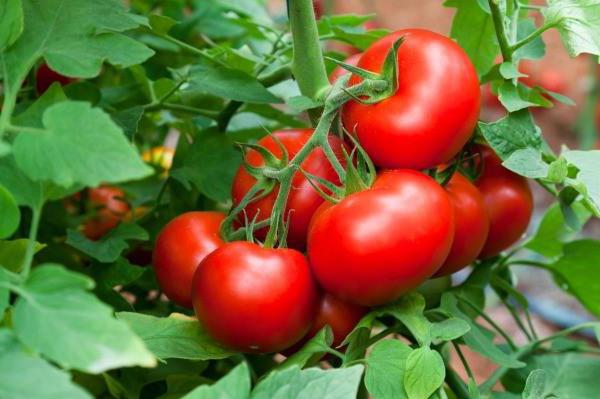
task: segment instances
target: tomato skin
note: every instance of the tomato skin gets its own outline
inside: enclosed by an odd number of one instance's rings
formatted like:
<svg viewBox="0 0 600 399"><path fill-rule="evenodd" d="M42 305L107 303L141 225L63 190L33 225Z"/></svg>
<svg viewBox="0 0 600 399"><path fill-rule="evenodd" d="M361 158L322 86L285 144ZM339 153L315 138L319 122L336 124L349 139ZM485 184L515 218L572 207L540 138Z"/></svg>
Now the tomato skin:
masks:
<svg viewBox="0 0 600 399"><path fill-rule="evenodd" d="M349 71L338 65L331 73L329 77L329 81L333 84L334 83L342 76L347 73L349 73ZM358 53L353 55L344 60L344 63L354 66L356 66L358 63L362 55L362 53Z"/></svg>
<svg viewBox="0 0 600 399"><path fill-rule="evenodd" d="M454 233L454 217L451 202L446 192L430 177L414 170L394 170L381 172L372 188L349 196L336 205L326 204L319 211L311 225L308 237L308 255L317 280L326 291L346 301L366 306L374 306L387 303L414 289L431 276L439 269L450 251Z"/></svg>
<svg viewBox="0 0 600 399"><path fill-rule="evenodd" d="M310 267L304 255L294 249L267 249L253 243L239 241L226 244L207 256L198 269L194 277L192 295L195 312L200 322L215 339L232 348L244 352L270 353L280 351L291 346L300 340L309 329L317 310L319 301L319 293L311 273Z"/></svg>
<svg viewBox="0 0 600 399"><path fill-rule="evenodd" d="M44 93L54 82L59 82L63 86L73 82L74 79L63 75L58 73L51 69L46 63L41 64L36 73L36 84L37 92L40 94Z"/></svg>
<svg viewBox="0 0 600 399"><path fill-rule="evenodd" d="M489 232L490 222L483 196L479 190L466 178L459 173L455 173L445 187L450 197L453 206L455 218L455 230L454 239L450 253L442 266L434 276L439 277L454 273L464 268L477 259L486 241Z"/></svg>
<svg viewBox="0 0 600 399"><path fill-rule="evenodd" d="M306 237L310 221L314 213L324 200L311 185L301 172L296 172L292 181L292 185L286 205L286 219L289 211L293 210L290 215L290 222L287 242L289 247L303 251L306 246ZM302 164L303 170L327 180L339 185L339 178L327 159L322 149L318 148L311 152ZM286 147L290 160L311 137L314 129L296 129L294 130L285 130L272 133ZM252 202L245 208L248 220L252 220L258 212L257 221L268 219L272 212L277 196L278 184L271 193L257 201ZM240 203L244 196L252 187L257 180L252 176L241 166L237 172L232 185L232 198L234 206ZM281 150L271 136L267 136L257 142L279 158L283 157ZM246 162L253 166L262 166L264 163L261 155L252 149L246 153ZM335 153L341 158L342 150L342 141L336 137L330 137L330 142ZM255 231L255 236L262 240L266 236L267 228Z"/></svg>
<svg viewBox="0 0 600 399"><path fill-rule="evenodd" d="M95 188L88 189L88 200L91 206L95 208L95 213L89 220L85 221L82 227L83 234L90 240L98 240L119 224L126 216L130 209L129 205L124 200L125 196L124 192L118 188L110 186L102 186Z"/></svg>
<svg viewBox="0 0 600 399"><path fill-rule="evenodd" d="M219 234L220 226L225 217L224 213L212 211L197 211L182 214L167 223L157 237L153 253L153 263L157 280L162 290L169 299L183 307L192 308L192 301L191 290L194 273L202 260L213 251L226 244Z"/></svg>
<svg viewBox="0 0 600 399"><path fill-rule="evenodd" d="M503 167L500 159L488 146L479 146L482 155L483 165L483 171L475 183L483 196L490 220L490 227L488 237L480 255L481 258L488 258L498 254L518 241L525 232L529 224L533 210L533 200L531 190L525 178Z"/></svg>
<svg viewBox="0 0 600 399"><path fill-rule="evenodd" d="M389 50L396 39L403 36L405 39L398 51L398 89L394 95L376 104L361 104L355 101L347 102L342 110L343 124L348 131L355 132L361 144L377 166L384 168L401 168L426 169L447 162L463 147L471 135L476 124L480 107L480 91L477 74L467 55L455 42L444 36L423 29L405 29L389 34L373 44L363 54L357 65L361 68L379 73ZM350 81L350 85L359 83L360 78L354 75Z"/></svg>
<svg viewBox="0 0 600 399"><path fill-rule="evenodd" d="M338 347L368 311L368 308L344 301L329 294L325 294L322 299L313 323L306 337L312 337L328 324L332 328L333 336L333 346Z"/></svg>

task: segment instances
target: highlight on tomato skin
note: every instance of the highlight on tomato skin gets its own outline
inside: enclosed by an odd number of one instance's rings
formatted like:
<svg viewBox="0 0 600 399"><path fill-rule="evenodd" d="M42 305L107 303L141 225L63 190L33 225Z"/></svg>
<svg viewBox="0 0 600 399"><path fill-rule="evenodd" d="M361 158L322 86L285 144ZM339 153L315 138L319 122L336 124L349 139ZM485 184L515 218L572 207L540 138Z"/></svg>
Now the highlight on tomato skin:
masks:
<svg viewBox="0 0 600 399"><path fill-rule="evenodd" d="M342 107L341 116L344 127L349 131L355 133L358 140L376 166L388 169L406 168L420 170L434 167L447 162L456 155L471 137L479 116L481 94L477 72L464 50L449 38L424 29L403 29L384 36L364 51L357 66L373 72L380 73L387 55L394 42L400 38L405 38L397 51L398 67L398 89L393 95L375 104L362 104L354 100L348 102ZM358 84L362 78L355 75L350 80L349 85ZM440 95L440 87L444 87L444 95Z"/></svg>
<svg viewBox="0 0 600 399"><path fill-rule="evenodd" d="M170 300L183 307L193 308L191 293L193 276L198 266L206 256L225 244L219 233L220 226L225 218L224 213L213 211L194 211L181 214L165 225L157 237L153 251L152 260L157 280L162 291Z"/></svg>
<svg viewBox="0 0 600 399"><path fill-rule="evenodd" d="M205 258L198 268L193 279L192 296L195 313L201 324L211 336L223 344L240 352L255 353L270 353L279 352L295 344L308 332L316 314L319 305L320 295L307 260L303 254L296 250L280 248L264 248L254 243L239 241L223 245Z"/></svg>

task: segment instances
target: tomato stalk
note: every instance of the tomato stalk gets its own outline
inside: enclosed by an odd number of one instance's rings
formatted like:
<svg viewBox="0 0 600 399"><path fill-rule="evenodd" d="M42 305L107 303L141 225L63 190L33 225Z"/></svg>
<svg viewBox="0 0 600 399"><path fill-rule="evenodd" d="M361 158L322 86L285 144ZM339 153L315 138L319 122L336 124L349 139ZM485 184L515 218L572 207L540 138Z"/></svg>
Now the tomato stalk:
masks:
<svg viewBox="0 0 600 399"><path fill-rule="evenodd" d="M500 9L498 0L488 0L496 33L497 38L499 43L502 55L505 62L512 62L512 51L511 46L508 39L503 18L503 14Z"/></svg>

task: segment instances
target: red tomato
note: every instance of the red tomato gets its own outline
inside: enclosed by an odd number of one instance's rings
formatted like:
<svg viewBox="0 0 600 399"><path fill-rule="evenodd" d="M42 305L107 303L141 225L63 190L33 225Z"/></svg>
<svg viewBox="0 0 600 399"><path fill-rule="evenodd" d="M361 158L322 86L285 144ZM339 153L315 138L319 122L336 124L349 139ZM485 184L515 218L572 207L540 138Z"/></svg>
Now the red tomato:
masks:
<svg viewBox="0 0 600 399"><path fill-rule="evenodd" d="M482 194L490 220L490 227L488 236L480 256L484 258L495 256L519 240L526 230L530 221L533 210L533 200L531 191L526 179L503 167L500 159L488 146L479 146L482 155L483 165L482 173L475 184Z"/></svg>
<svg viewBox="0 0 600 399"><path fill-rule="evenodd" d="M170 221L162 230L157 237L153 254L153 263L158 283L167 297L174 302L183 307L192 308L192 301L191 290L194 273L202 260L213 251L225 244L219 234L219 228L226 215L220 212L198 211L184 213Z"/></svg>
<svg viewBox="0 0 600 399"><path fill-rule="evenodd" d="M85 236L91 240L97 240L101 238L120 223L126 216L130 209L126 201L124 200L125 196L124 192L118 188L110 186L101 186L97 188L92 188L88 190L88 199L90 204L94 209L94 214L91 218L84 222L82 229Z"/></svg>
<svg viewBox="0 0 600 399"><path fill-rule="evenodd" d="M455 173L450 181L445 187L450 197L453 206L455 218L455 230L454 239L450 253L442 266L434 276L438 277L448 275L458 271L475 261L480 253L486 241L490 224L489 218L482 194L470 181L459 173Z"/></svg>
<svg viewBox="0 0 600 399"><path fill-rule="evenodd" d="M346 301L367 306L377 306L394 300L403 294L414 289L431 276L440 268L450 251L454 233L454 217L451 202L445 190L431 178L419 172L410 170L394 170L382 172L371 189L352 194L336 205L326 204L319 211L311 225L308 237L308 255L317 279L326 291Z"/></svg>
<svg viewBox="0 0 600 399"><path fill-rule="evenodd" d="M244 352L257 352L264 353L280 351L298 342L308 331L316 313L319 301L319 294L306 258L298 251L291 249L268 249L252 243L242 241L229 243L221 247L204 259L194 276L192 294L195 312L200 322L215 339L232 348Z"/></svg>
<svg viewBox="0 0 600 399"><path fill-rule="evenodd" d="M73 82L74 79L60 74L52 70L46 63L41 64L37 71L36 76L36 87L39 94L44 93L54 82L58 82L63 86Z"/></svg>
<svg viewBox="0 0 600 399"><path fill-rule="evenodd" d="M315 17L317 20L321 18L323 16L323 12L324 13L322 0L313 0L313 6Z"/></svg>
<svg viewBox="0 0 600 399"><path fill-rule="evenodd" d="M345 69L340 66L337 66L332 72L329 77L329 81L334 84L340 77L349 72ZM357 53L357 54L352 55L345 60L344 61L345 63L350 65L355 66L357 65L359 60L362 55L361 53Z"/></svg>
<svg viewBox="0 0 600 399"><path fill-rule="evenodd" d="M329 294L325 294L322 299L314 321L307 335L307 339L313 336L328 324L333 330L333 346L338 347L361 319L368 311L368 308L350 303L337 298Z"/></svg>
<svg viewBox="0 0 600 399"><path fill-rule="evenodd" d="M287 241L289 247L301 250L305 249L308 225L314 213L324 200L300 171L293 176L292 187L286 204L286 217L291 210L290 223ZM313 151L302 164L303 170L337 184L339 183L339 178L327 159L322 149L318 148ZM273 133L280 141L287 150L291 160L312 135L313 129L282 130ZM249 220L253 219L258 212L258 221L270 218L277 195L278 185L270 194L249 204L245 209ZM234 178L232 189L232 197L234 206L239 203L256 182L255 178L250 175L242 165ZM262 139L258 143L272 152L278 158L282 158L282 151L270 135ZM246 154L246 162L255 167L264 165L262 155L252 150ZM342 141L335 137L331 137L330 142L335 152L341 157ZM256 232L256 237L263 239L266 235L267 229L262 229Z"/></svg>
<svg viewBox="0 0 600 399"><path fill-rule="evenodd" d="M429 168L448 161L460 150L470 137L477 121L480 105L480 92L477 74L467 55L455 42L444 36L423 29L405 29L388 35L376 42L364 52L358 64L361 68L380 73L385 58L394 41L401 37L406 38L398 50L398 89L394 95L376 104L361 104L355 101L347 102L342 111L343 125L351 132L356 132L359 141L377 166L385 168L407 168L420 169ZM349 84L359 83L360 77L353 76Z"/></svg>

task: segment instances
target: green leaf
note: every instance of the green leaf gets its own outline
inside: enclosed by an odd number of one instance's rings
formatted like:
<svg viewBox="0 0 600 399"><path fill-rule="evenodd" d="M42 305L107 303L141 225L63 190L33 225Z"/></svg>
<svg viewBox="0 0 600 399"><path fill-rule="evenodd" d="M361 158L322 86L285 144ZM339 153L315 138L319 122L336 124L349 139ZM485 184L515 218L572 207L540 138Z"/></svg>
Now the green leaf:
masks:
<svg viewBox="0 0 600 399"><path fill-rule="evenodd" d="M250 371L246 363L241 363L226 375L214 384L209 386L204 385L197 388L183 397L183 399L211 399L215 398L238 399L247 399L250 394Z"/></svg>
<svg viewBox="0 0 600 399"><path fill-rule="evenodd" d="M15 332L20 341L65 368L72 368L89 373L99 373L114 368L130 366L152 367L156 365L156 360L125 322L114 320L112 310L86 291L93 287L93 281L82 275L68 271L59 265L46 264L33 269L23 289L26 295L20 296L16 303L13 318Z"/></svg>
<svg viewBox="0 0 600 399"><path fill-rule="evenodd" d="M121 312L117 314L117 318L128 323L137 335L141 337L150 351L157 357L161 359L174 358L200 360L219 359L231 357L234 353L212 339L195 318L191 318L183 315L173 314L166 318L161 318L135 313Z"/></svg>
<svg viewBox="0 0 600 399"><path fill-rule="evenodd" d="M499 52L499 48L495 33L494 26L490 13L483 10L477 0L447 0L443 6L457 8L456 13L454 17L450 34L466 52L473 63L477 71L480 76L487 72L492 66L496 57Z"/></svg>
<svg viewBox="0 0 600 399"><path fill-rule="evenodd" d="M323 106L323 104L319 102L315 101L308 97L304 96L294 96L286 99L286 104L294 111L298 113L311 109L317 108Z"/></svg>
<svg viewBox="0 0 600 399"><path fill-rule="evenodd" d="M21 270L25 257L26 250L28 242L28 239L15 239L17 240L5 241L0 241L0 266L1 266L13 272L18 272ZM36 242L34 249L34 254L45 248L45 245Z"/></svg>
<svg viewBox="0 0 600 399"><path fill-rule="evenodd" d="M545 391L547 379L546 372L541 369L536 369L531 372L527 378L524 390L522 394L523 399L538 399L547 397Z"/></svg>
<svg viewBox="0 0 600 399"><path fill-rule="evenodd" d="M172 27L178 23L177 21L167 16L163 15L154 14L149 16L149 22L150 26L155 33L162 34L167 34Z"/></svg>
<svg viewBox="0 0 600 399"><path fill-rule="evenodd" d="M330 399L344 399L356 397L364 366L357 365L351 367L325 370L314 368L302 370L296 367L289 368L274 372L259 382L252 393L251 399L287 399L291 398L300 399L325 398Z"/></svg>
<svg viewBox="0 0 600 399"><path fill-rule="evenodd" d="M427 347L421 347L411 351L406 360L406 368L404 376L404 385L409 398L414 399L427 399L443 384L445 377L445 368L443 359L439 353Z"/></svg>
<svg viewBox="0 0 600 399"><path fill-rule="evenodd" d="M532 178L545 178L549 173L549 165L543 161L542 154L540 150L529 147L523 149L519 149L515 151L503 162L503 166L525 177Z"/></svg>
<svg viewBox="0 0 600 399"><path fill-rule="evenodd" d="M512 153L520 149L532 148L540 151L543 143L540 130L534 123L528 110L522 110L522 111L511 113L505 117L491 123L479 122L478 126L486 140L499 156L504 160L508 159Z"/></svg>
<svg viewBox="0 0 600 399"><path fill-rule="evenodd" d="M52 105L66 101L67 99L62 87L60 84L54 83L45 92L23 111L14 117L14 124L21 126L36 127L43 128L43 116L46 110Z"/></svg>
<svg viewBox="0 0 600 399"><path fill-rule="evenodd" d="M68 187L78 183L93 187L103 183L114 183L142 178L152 174L152 169L144 163L134 149L108 115L101 110L82 102L63 102L52 106L44 113L43 122L45 129L39 133L22 132L16 138L13 149L18 166L33 180L50 180L63 187Z"/></svg>
<svg viewBox="0 0 600 399"><path fill-rule="evenodd" d="M600 268L598 268L600 260L600 241L590 240L581 240L568 243L563 247L564 255L551 265L552 269L558 274L567 286L568 291L579 299L580 302L589 310L596 315L600 315Z"/></svg>
<svg viewBox="0 0 600 399"><path fill-rule="evenodd" d="M13 44L23 32L23 12L21 0L6 0L0 9L0 51L2 51Z"/></svg>
<svg viewBox="0 0 600 399"><path fill-rule="evenodd" d="M233 145L230 139L222 133L205 132L196 137L183 162L183 166L172 171L171 175L184 184L190 182L201 192L208 197L217 201L225 201L229 199L231 186L235 174L242 161L241 153Z"/></svg>
<svg viewBox="0 0 600 399"><path fill-rule="evenodd" d="M531 42L520 48L513 54L513 60L528 59L539 59L544 57L546 48L541 36L539 36ZM517 40L522 40L537 29L533 20L528 18L525 18L518 21Z"/></svg>
<svg viewBox="0 0 600 399"><path fill-rule="evenodd" d="M125 249L129 247L128 241L133 240L144 241L149 239L148 233L142 228L135 224L131 224L121 223L115 228L111 230L104 236L100 240L94 241L88 239L78 231L74 230L68 230L66 243L70 245L91 257L103 263L110 263L116 261Z"/></svg>
<svg viewBox="0 0 600 399"><path fill-rule="evenodd" d="M412 350L407 344L397 340L381 340L374 345L366 360L365 384L370 395L375 399L408 399L404 386L404 378L406 370L406 362Z"/></svg>
<svg viewBox="0 0 600 399"><path fill-rule="evenodd" d="M526 100L522 98L517 87L513 83L512 81L506 81L505 79L499 87L498 91L499 99L502 104L510 113L518 111L536 105L535 103Z"/></svg>
<svg viewBox="0 0 600 399"><path fill-rule="evenodd" d="M392 304L380 309L381 314L387 314L392 316L403 323L417 340L420 345L427 346L431 343L432 335L431 327L432 325L423 314L425 307L425 299L421 294L414 292L405 295L396 302Z"/></svg>
<svg viewBox="0 0 600 399"><path fill-rule="evenodd" d="M450 318L441 322L433 323L432 328L432 339L437 340L447 341L451 341L463 336L470 331L471 328L468 322L458 318Z"/></svg>
<svg viewBox="0 0 600 399"><path fill-rule="evenodd" d="M133 138L138 129L139 124L144 113L144 106L135 106L130 108L119 110L111 114L111 116L114 121L123 131L125 135L129 138Z"/></svg>
<svg viewBox="0 0 600 399"><path fill-rule="evenodd" d="M553 204L546 212L540 223L536 232L525 244L524 247L536 252L548 258L552 258L560 256L563 251L563 246L565 242L573 238L577 232L573 230L565 224L564 216L560 208L559 204ZM584 225L591 215L587 209L580 203L574 203L571 207L575 212L577 216L580 220L579 225Z"/></svg>
<svg viewBox="0 0 600 399"><path fill-rule="evenodd" d="M193 66L190 70L189 78L190 88L228 99L251 103L280 103L283 101L272 94L255 78L241 71L229 68L223 65L205 63Z"/></svg>
<svg viewBox="0 0 600 399"><path fill-rule="evenodd" d="M149 272L149 268L133 265L126 258L119 257L114 263L108 264L95 264L93 268L93 276L96 281L100 281L108 287L114 287L118 285L124 286L133 283L141 277L147 272Z"/></svg>
<svg viewBox="0 0 600 399"><path fill-rule="evenodd" d="M546 25L555 25L560 35L562 41L571 57L574 57L582 53L586 53L600 55L600 4L595 0L548 0L548 7L544 9L543 13Z"/></svg>
<svg viewBox="0 0 600 399"><path fill-rule="evenodd" d="M12 148L10 144L6 143L5 141L0 139L0 158L1 158L11 153L12 152Z"/></svg>
<svg viewBox="0 0 600 399"><path fill-rule="evenodd" d="M53 399L57 398L84 399L93 398L90 394L71 381L71 376L66 372L56 368L43 359L27 351L21 345L11 331L7 329L0 329L0 397L14 399Z"/></svg>
<svg viewBox="0 0 600 399"><path fill-rule="evenodd" d="M316 334L299 350L289 357L276 368L281 369L296 366L303 368L308 364L312 365L322 357L332 345L333 339L333 333L330 326L326 326Z"/></svg>
<svg viewBox="0 0 600 399"><path fill-rule="evenodd" d="M6 238L12 235L18 227L20 220L20 213L17 202L11 193L0 183L0 239Z"/></svg>
<svg viewBox="0 0 600 399"><path fill-rule="evenodd" d="M15 280L18 281L18 275L15 275L6 269L0 266L0 320L4 320L4 313L9 305L10 296L10 292L9 288L11 283Z"/></svg>
<svg viewBox="0 0 600 399"><path fill-rule="evenodd" d="M600 180L598 177L598 171L600 167L600 150L588 151L572 150L574 151L566 151L561 154L568 162L576 167L579 171L575 182L567 181L568 185L573 187L578 191L595 206L596 213L600 215Z"/></svg>

